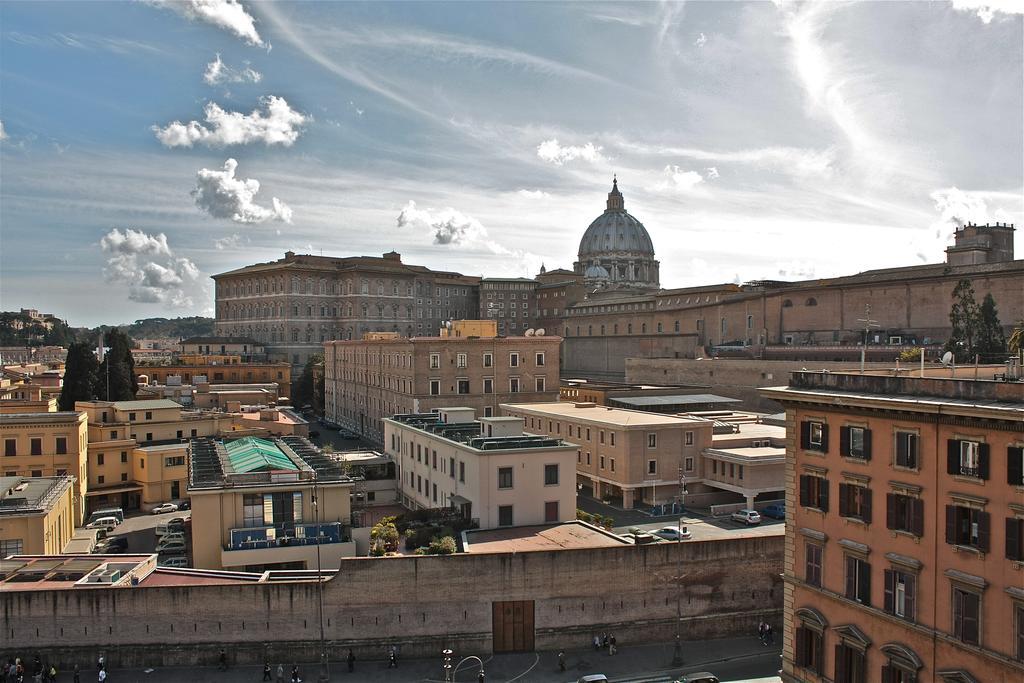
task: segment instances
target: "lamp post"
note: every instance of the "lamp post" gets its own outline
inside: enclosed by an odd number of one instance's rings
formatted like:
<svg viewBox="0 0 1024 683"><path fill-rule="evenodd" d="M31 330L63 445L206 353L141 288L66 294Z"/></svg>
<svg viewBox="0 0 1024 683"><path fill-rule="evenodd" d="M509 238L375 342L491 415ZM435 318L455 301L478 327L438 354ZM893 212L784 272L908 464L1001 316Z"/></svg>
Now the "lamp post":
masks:
<svg viewBox="0 0 1024 683"><path fill-rule="evenodd" d="M680 666L683 662L681 638L681 590L682 568L682 525L683 519L680 515L678 520L677 537L677 560L676 575L678 584L676 588L677 598L677 612L675 640L672 664L674 666ZM685 486L685 477L682 466L679 470L680 498L681 508L685 507L685 497L687 492Z"/></svg>
<svg viewBox="0 0 1024 683"><path fill-rule="evenodd" d="M453 652L450 648L446 648L442 651L444 664L443 665L444 679L445 683L450 683L452 680L452 670L451 657Z"/></svg>
<svg viewBox="0 0 1024 683"><path fill-rule="evenodd" d="M316 469L313 473L314 486L312 503L317 536L316 550L317 560L318 600L320 645L320 655L318 681L329 681L329 671L325 640L323 605L323 582L321 556L321 541L318 499L318 479Z"/></svg>

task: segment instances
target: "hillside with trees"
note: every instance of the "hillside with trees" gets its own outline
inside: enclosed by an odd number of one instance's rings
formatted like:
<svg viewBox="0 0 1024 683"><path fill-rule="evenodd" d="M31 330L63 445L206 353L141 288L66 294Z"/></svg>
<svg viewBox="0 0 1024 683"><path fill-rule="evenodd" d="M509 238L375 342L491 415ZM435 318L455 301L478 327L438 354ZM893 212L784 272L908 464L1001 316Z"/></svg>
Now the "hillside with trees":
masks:
<svg viewBox="0 0 1024 683"><path fill-rule="evenodd" d="M42 320L35 320L27 314L19 312L0 312L0 346L34 347L39 346L68 346L76 340L76 332L63 321L57 318L49 317Z"/></svg>

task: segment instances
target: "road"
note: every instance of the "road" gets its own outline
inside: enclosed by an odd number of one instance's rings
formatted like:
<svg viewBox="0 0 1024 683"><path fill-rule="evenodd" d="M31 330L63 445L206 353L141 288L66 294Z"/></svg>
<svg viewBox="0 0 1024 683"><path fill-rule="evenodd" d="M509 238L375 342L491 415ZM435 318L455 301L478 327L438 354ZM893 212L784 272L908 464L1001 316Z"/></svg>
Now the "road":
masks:
<svg viewBox="0 0 1024 683"><path fill-rule="evenodd" d="M188 517L192 514L189 510L156 515L150 514L141 514L125 518L124 522L116 527L110 537L125 536L128 540L128 553L149 553L154 552L156 541L155 528L161 523L175 517Z"/></svg>

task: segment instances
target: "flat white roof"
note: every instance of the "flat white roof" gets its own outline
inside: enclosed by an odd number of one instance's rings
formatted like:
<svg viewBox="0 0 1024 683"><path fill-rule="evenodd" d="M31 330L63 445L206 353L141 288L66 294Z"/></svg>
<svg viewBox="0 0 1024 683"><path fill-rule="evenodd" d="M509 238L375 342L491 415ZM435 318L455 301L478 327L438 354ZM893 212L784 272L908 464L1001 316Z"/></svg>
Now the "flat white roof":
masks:
<svg viewBox="0 0 1024 683"><path fill-rule="evenodd" d="M536 416L553 417L602 423L625 427L632 426L681 426L707 423L707 421L699 418L690 418L590 404L579 404L571 402L551 402L547 403L511 404L501 404L501 408L522 412Z"/></svg>

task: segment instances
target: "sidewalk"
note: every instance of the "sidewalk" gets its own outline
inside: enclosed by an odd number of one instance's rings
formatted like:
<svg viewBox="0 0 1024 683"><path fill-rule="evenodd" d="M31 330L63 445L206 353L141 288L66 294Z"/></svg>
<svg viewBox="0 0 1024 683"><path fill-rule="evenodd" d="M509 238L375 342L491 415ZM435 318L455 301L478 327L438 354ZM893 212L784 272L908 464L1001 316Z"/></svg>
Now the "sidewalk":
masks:
<svg viewBox="0 0 1024 683"><path fill-rule="evenodd" d="M566 651L567 672L558 672L557 652L482 655L487 681L517 682L568 683L588 673L603 673L613 680L635 678L642 675L670 680L674 675L710 667L719 663L778 654L782 643L769 647L762 646L756 637L700 641L684 641L682 667L672 667L673 643L663 643L633 646L620 642L616 656L609 656L605 650L596 651L591 647ZM356 661L354 674L348 674L345 661L330 661L330 681L385 683L443 681L441 653L436 658L400 660L398 669L388 669L385 660ZM111 669L107 679L108 683L157 683L204 682L239 683L261 682L263 665L253 666L232 666L228 671L219 671L216 667L160 668L148 671ZM457 671L454 681L475 683L478 668L475 661L466 663ZM308 683L317 681L318 670L315 664L299 662L300 676ZM82 683L96 681L95 668L82 671ZM284 667L286 681L290 681L292 662L280 662ZM465 656L475 653L456 653L453 657L453 665ZM70 673L62 672L57 681L70 681ZM347 651L332 653L332 658L342 658ZM762 676L772 675L775 671L769 666ZM270 662L275 675L278 662Z"/></svg>

